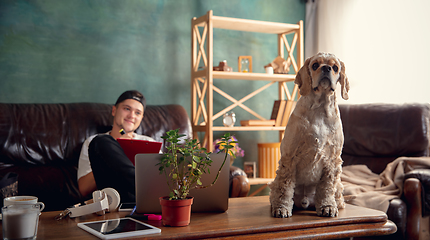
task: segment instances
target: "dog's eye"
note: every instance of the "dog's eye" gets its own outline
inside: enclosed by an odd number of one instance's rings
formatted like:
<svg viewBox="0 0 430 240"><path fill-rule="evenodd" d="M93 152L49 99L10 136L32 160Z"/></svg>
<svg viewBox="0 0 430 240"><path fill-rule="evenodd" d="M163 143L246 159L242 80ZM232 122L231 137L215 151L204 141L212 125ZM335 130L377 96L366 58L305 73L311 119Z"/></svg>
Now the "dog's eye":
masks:
<svg viewBox="0 0 430 240"><path fill-rule="evenodd" d="M312 66L312 68L314 71L318 69L319 65L319 63L314 63Z"/></svg>
<svg viewBox="0 0 430 240"><path fill-rule="evenodd" d="M335 64L333 67L332 67L335 72L337 73L339 69L338 68Z"/></svg>

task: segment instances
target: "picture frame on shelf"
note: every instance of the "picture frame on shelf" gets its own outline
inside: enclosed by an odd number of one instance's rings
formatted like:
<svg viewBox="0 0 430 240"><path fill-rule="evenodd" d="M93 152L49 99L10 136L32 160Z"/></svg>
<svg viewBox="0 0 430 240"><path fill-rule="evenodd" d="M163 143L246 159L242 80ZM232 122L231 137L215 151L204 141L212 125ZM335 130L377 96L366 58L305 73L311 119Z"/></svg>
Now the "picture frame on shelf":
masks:
<svg viewBox="0 0 430 240"><path fill-rule="evenodd" d="M252 71L252 56L239 56L238 61L238 72L251 73Z"/></svg>
<svg viewBox="0 0 430 240"><path fill-rule="evenodd" d="M248 178L256 178L256 162L244 162L244 171L247 175Z"/></svg>

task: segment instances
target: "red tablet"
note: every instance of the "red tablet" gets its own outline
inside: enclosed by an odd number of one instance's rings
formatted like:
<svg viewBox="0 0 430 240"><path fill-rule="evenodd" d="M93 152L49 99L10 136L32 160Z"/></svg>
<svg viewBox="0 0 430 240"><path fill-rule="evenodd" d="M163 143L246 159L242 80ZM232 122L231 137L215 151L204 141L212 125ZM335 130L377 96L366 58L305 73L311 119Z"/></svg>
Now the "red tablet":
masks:
<svg viewBox="0 0 430 240"><path fill-rule="evenodd" d="M123 149L125 153L132 163L135 165L135 158L136 154L147 153L159 153L161 148L162 144L161 142L155 142L143 140L129 139L124 139L118 138L117 140Z"/></svg>

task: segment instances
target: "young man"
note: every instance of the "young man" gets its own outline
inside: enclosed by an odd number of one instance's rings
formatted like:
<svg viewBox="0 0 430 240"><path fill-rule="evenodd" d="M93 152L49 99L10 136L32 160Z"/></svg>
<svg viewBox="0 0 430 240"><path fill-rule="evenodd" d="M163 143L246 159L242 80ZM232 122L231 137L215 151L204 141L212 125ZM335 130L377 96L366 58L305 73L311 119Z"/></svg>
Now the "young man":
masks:
<svg viewBox="0 0 430 240"><path fill-rule="evenodd" d="M95 190L110 187L115 189L119 192L122 202L135 202L135 170L134 166L128 158L119 144L116 140L118 138L136 139L154 141L152 138L134 133L135 130L139 127L144 114L145 106L146 102L144 96L138 91L132 90L122 93L112 108L113 123L111 131L104 134L99 134L91 136L85 141L81 150L78 167L78 179L79 191L83 197L88 196Z"/></svg>

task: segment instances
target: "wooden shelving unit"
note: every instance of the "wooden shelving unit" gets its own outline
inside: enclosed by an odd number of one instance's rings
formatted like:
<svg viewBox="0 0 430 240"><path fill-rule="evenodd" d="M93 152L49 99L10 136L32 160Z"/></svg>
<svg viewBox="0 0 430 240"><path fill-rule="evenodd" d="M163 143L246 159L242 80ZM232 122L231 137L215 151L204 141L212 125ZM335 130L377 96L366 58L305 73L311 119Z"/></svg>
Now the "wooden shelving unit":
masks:
<svg viewBox="0 0 430 240"><path fill-rule="evenodd" d="M296 75L299 69L304 63L303 38L303 22L301 21L296 24L291 24L261 21L214 16L212 10L198 18L193 18L191 23L192 41L191 84L192 94L191 98L192 102L191 115L194 138L198 138L198 132L204 132L204 139L200 139L203 144L209 151L213 151L213 131L279 131L281 140L285 126L238 126L232 127L214 126L213 121L232 109L236 107L240 107L260 120L268 120L243 104L247 100L258 94L273 84L278 84L278 94L280 100L294 101L298 94L298 90L296 85L290 90L285 83L294 81ZM213 71L213 28L227 29L230 30L276 34L278 37L278 55L286 59L290 59L295 72L295 74L276 74L228 72ZM216 87L213 79L247 80L252 81L267 81L268 83L244 97L238 100ZM214 114L213 109L213 95L214 91L232 102L232 104L219 112ZM292 34L294 39L289 43L286 36ZM296 51L296 59L294 56L294 51Z"/></svg>

